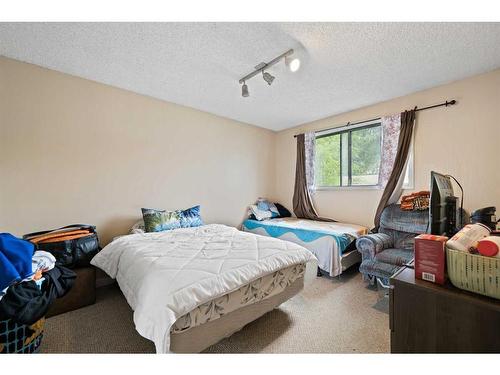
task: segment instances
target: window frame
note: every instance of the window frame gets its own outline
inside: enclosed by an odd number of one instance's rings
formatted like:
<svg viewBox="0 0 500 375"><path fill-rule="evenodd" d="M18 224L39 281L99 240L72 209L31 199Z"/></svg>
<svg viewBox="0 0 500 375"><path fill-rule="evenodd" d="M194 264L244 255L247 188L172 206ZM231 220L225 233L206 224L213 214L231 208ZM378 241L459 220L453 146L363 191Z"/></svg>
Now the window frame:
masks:
<svg viewBox="0 0 500 375"><path fill-rule="evenodd" d="M337 128L316 132L315 137L316 140L322 138L339 134L340 136L340 173L339 186L320 186L315 184L314 190L336 190L359 189L380 189L379 184L361 185L352 185L352 155L351 151L352 143L352 131L362 130L370 128L379 127L381 132L380 141L380 150L382 150L383 140L383 135L381 125L381 119L379 118L373 120ZM343 172L342 161L343 133L347 133L348 145L348 150L347 155L348 159L347 163L348 167L348 185L342 185Z"/></svg>

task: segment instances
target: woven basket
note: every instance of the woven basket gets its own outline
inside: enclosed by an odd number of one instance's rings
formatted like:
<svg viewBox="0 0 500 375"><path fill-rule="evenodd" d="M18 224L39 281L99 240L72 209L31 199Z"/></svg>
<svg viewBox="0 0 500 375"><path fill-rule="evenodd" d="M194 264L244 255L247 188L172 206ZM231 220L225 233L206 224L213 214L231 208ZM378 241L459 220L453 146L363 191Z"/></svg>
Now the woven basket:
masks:
<svg viewBox="0 0 500 375"><path fill-rule="evenodd" d="M447 267L448 275L453 285L458 288L495 298L500 300L500 258L482 256L466 253L468 252L454 250L447 248Z"/></svg>
<svg viewBox="0 0 500 375"><path fill-rule="evenodd" d="M45 323L45 318L41 318L40 320L31 325L27 325L19 324L10 319L6 320L0 320L0 354L5 353L24 353L29 354L38 352L43 338L43 331Z"/></svg>

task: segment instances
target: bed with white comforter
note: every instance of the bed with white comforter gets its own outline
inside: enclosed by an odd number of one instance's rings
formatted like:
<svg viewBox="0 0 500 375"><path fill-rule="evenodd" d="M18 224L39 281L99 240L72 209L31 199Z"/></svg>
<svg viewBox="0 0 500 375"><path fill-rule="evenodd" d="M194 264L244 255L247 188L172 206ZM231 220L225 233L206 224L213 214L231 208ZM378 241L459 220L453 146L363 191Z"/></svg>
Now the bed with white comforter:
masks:
<svg viewBox="0 0 500 375"><path fill-rule="evenodd" d="M117 238L94 257L91 263L100 268L117 281L130 306L134 311L134 320L137 331L146 338L154 341L157 353L166 353L170 351L170 338L171 330L177 320L201 305L240 289L240 288L274 272L305 263L315 258L310 251L296 244L278 239L242 232L234 228L218 224L212 224L194 228L187 228L155 233L133 234Z"/></svg>

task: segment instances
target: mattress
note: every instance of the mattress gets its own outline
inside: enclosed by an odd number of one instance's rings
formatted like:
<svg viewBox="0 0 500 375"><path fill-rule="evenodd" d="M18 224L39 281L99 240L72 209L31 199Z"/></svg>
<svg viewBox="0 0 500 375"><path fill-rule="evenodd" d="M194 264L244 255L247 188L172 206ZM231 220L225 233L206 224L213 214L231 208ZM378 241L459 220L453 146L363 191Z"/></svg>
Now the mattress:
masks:
<svg viewBox="0 0 500 375"><path fill-rule="evenodd" d="M109 276L116 279L128 303L134 311L134 321L136 329L142 336L154 342L157 352L166 353L170 351L170 339L171 329L178 319L204 305L248 285L252 286L254 281L282 270L305 263L315 258L308 250L296 244L269 237L265 237L239 231L235 228L217 224L211 224L193 228L185 228L156 233L145 233L122 236L109 244L94 257L91 263L105 271ZM194 326L190 323L182 325L185 329ZM259 290L258 295L263 296Z"/></svg>
<svg viewBox="0 0 500 375"><path fill-rule="evenodd" d="M276 295L282 292L289 286L304 275L306 267L305 263L301 263L275 272L257 279L246 285L230 293L212 300L201 305L179 318L174 324L171 329L171 333L176 333L183 332L195 327L217 319L245 306L256 303Z"/></svg>
<svg viewBox="0 0 500 375"><path fill-rule="evenodd" d="M296 243L308 249L315 255L318 260L318 266L332 277L340 275L343 271L342 262L342 258L348 245L358 237L367 233L369 229L359 225L336 222L326 222L294 218L279 218L260 221L249 219L243 222L242 229L245 231L257 234L281 239Z"/></svg>

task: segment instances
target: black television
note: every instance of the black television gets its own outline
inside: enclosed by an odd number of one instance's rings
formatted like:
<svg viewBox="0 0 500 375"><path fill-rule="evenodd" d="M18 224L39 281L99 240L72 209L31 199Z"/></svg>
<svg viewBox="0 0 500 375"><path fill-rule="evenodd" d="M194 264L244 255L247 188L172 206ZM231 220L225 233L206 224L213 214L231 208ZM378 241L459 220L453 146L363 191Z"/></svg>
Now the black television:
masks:
<svg viewBox="0 0 500 375"><path fill-rule="evenodd" d="M457 199L454 195L450 176L444 175L431 170L430 197L429 214L430 232L431 234L452 236L454 234L456 226L456 203Z"/></svg>

